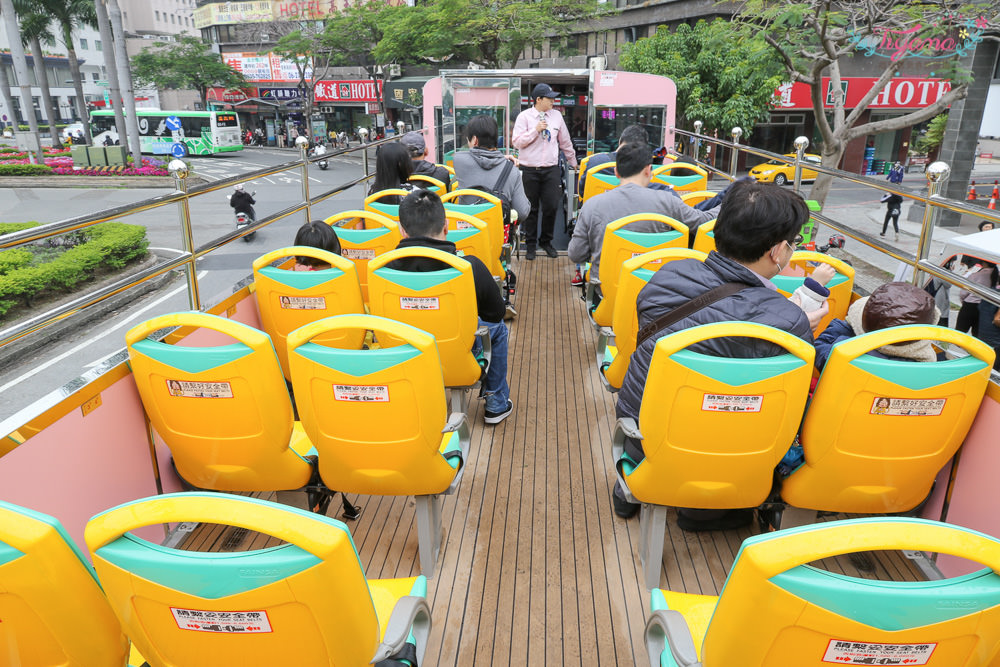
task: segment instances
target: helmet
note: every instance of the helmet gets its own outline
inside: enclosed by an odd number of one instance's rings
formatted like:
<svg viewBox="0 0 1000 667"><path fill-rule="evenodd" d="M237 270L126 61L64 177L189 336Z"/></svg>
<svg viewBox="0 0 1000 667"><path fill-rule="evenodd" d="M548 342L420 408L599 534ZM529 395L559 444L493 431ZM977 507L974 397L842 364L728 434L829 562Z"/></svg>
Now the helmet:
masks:
<svg viewBox="0 0 1000 667"><path fill-rule="evenodd" d="M239 184L239 183L233 186L235 191L243 191L244 187L243 184Z"/></svg>

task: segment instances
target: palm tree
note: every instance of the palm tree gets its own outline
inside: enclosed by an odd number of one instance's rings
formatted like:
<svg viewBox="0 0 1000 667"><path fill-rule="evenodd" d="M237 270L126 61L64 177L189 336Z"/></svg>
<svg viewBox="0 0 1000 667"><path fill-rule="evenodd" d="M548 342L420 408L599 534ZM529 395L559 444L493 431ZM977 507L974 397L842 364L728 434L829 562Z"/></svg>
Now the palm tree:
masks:
<svg viewBox="0 0 1000 667"><path fill-rule="evenodd" d="M36 80L41 92L42 101L48 121L52 146L56 148L62 147L56 124L59 119L58 110L53 101L47 76L41 41L51 45L55 40L50 29L50 18L40 10L37 4L28 0L21 0L14 3L15 8L20 18L22 41L31 48L33 59L33 66Z"/></svg>
<svg viewBox="0 0 1000 667"><path fill-rule="evenodd" d="M30 144L27 148L35 153L35 157L38 163L43 163L38 127L31 101L31 87L28 79L25 53L21 43L19 27L13 5L11 0L0 0L0 18L2 18L5 30L10 39L11 56L15 73L17 77L21 94L20 98L22 111L26 117L32 137ZM10 109L13 116L13 107L11 103Z"/></svg>
<svg viewBox="0 0 1000 667"><path fill-rule="evenodd" d="M81 24L96 27L96 11L92 0L34 0L33 4L37 5L60 25L62 40L67 52L70 70L75 90L77 111L83 124L87 143L91 143L92 139L83 90L83 82L73 41L73 34Z"/></svg>

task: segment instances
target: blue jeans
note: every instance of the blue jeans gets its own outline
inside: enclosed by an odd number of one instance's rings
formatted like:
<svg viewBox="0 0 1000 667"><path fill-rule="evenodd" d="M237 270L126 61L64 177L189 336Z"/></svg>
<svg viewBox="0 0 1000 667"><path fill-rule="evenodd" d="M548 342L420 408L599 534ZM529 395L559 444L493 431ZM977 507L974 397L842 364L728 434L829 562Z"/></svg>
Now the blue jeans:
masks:
<svg viewBox="0 0 1000 667"><path fill-rule="evenodd" d="M487 327L491 344L491 360L483 384L483 393L486 403L486 410L490 412L505 412L510 393L510 389L507 380L508 328L504 322L494 323L480 319L478 325ZM477 340L473 347L473 352L478 352L482 347Z"/></svg>

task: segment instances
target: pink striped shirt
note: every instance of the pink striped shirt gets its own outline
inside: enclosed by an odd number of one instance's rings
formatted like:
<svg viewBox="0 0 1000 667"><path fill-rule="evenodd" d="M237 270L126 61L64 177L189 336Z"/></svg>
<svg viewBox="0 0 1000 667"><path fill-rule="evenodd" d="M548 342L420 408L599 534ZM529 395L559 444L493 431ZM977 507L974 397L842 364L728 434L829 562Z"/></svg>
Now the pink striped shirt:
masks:
<svg viewBox="0 0 1000 667"><path fill-rule="evenodd" d="M569 134L561 113L553 109L545 113L550 139L546 141L536 129L542 114L533 107L520 112L515 122L512 143L519 151L518 157L520 165L530 167L544 167L557 165L560 148L571 167L576 168L577 164L575 153Z"/></svg>

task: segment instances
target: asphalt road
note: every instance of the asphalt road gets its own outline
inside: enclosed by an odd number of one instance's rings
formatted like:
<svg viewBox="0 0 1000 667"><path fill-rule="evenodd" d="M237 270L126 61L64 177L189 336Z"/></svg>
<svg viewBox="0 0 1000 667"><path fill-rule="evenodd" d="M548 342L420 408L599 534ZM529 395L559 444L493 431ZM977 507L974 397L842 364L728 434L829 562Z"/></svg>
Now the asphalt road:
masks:
<svg viewBox="0 0 1000 667"><path fill-rule="evenodd" d="M136 323L155 315L189 308L184 281L178 278L162 289L140 298L100 321L50 343L46 347L0 369L0 422L95 366L103 359L123 349L123 333ZM0 200L0 222L34 221L50 222L139 201L173 191L168 189L16 189L5 190ZM305 221L304 216L293 216L259 231L251 243L232 243L197 262L202 303L216 303L232 292L232 286L249 275L252 260L269 250L291 243L296 229ZM823 213L861 231L877 235L884 210L878 194L861 186L846 184L833 187ZM283 163L297 157L293 151L253 149L222 157L192 159L194 172L211 182ZM190 205L196 247L233 231L233 217L226 192L219 191L195 198ZM302 200L301 166L292 171L248 182L247 188L256 192L258 218L266 216ZM152 250L166 258L183 248L177 206L171 205L123 218L125 222L145 225ZM309 185L312 196L358 177L361 158L332 158L330 170L322 171L314 165L309 167ZM361 207L364 195L360 186L327 200L313 210L313 218L322 218L343 210ZM891 275L897 263L874 250L849 242L846 254L861 258ZM897 246L914 253L920 224L906 221L905 207ZM926 185L922 173L906 174L903 186L917 191ZM935 250L947 236L971 232L975 229L950 229L936 234ZM976 176L984 181L1000 176L999 167L996 174L981 173ZM718 190L725 184L720 179L709 186ZM829 230L820 230L821 243L829 234ZM803 185L803 193L808 196L810 185Z"/></svg>

